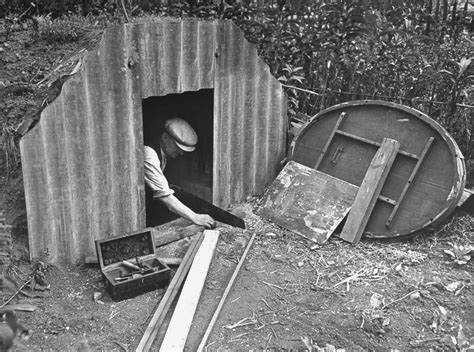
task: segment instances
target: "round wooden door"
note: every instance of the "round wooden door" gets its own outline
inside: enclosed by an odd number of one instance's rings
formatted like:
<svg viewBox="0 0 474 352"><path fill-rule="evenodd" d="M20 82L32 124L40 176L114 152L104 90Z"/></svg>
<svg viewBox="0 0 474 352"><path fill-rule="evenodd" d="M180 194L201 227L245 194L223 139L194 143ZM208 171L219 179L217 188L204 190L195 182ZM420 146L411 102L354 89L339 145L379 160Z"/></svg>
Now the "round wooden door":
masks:
<svg viewBox="0 0 474 352"><path fill-rule="evenodd" d="M420 111L401 105L387 102L365 100L345 103L334 106L321 112L303 127L292 143L289 155L290 159L328 174L360 187L372 160L384 138L396 139L400 144L399 150L371 214L364 233L366 237L379 238L391 238L409 235L443 220L454 210L462 194L466 180L466 171L463 157L453 138L436 122Z"/></svg>

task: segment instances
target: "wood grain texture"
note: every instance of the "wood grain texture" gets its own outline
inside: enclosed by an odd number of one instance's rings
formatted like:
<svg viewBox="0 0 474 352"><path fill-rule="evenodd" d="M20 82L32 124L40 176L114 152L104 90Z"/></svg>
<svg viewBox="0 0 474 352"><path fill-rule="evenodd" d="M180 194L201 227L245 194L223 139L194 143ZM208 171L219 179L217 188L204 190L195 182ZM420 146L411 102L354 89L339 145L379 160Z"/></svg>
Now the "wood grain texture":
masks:
<svg viewBox="0 0 474 352"><path fill-rule="evenodd" d="M397 155L400 146L399 142L391 139L385 138L381 146L374 157L369 167L360 187L347 220L339 237L351 243L358 243L364 231L373 209L378 198L381 190Z"/></svg>
<svg viewBox="0 0 474 352"><path fill-rule="evenodd" d="M257 214L289 230L318 243L324 243L330 236L349 211L357 193L357 187L328 175L295 162L290 161L266 191L257 210Z"/></svg>
<svg viewBox="0 0 474 352"><path fill-rule="evenodd" d="M167 330L160 348L160 352L180 351L184 351L185 347L186 341L205 281L215 250L219 236L219 231L211 230L204 230L204 239L195 257L182 290Z"/></svg>
<svg viewBox="0 0 474 352"><path fill-rule="evenodd" d="M155 339L159 329L165 318L167 313L179 291L188 273L194 258L203 241L204 237L203 234L199 234L194 240L188 249L182 262L172 279L165 294L159 304L136 349L136 352L144 352L149 351Z"/></svg>

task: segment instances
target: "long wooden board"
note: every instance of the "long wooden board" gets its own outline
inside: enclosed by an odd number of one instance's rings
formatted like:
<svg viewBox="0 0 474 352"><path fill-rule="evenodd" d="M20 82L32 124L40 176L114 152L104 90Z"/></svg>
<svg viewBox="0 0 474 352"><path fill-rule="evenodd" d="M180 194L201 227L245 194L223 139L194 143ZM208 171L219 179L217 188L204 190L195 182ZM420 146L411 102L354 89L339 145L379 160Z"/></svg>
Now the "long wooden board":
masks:
<svg viewBox="0 0 474 352"><path fill-rule="evenodd" d="M160 352L180 351L184 351L186 341L205 281L213 256L217 243L219 235L219 231L211 230L204 230L204 239L195 257L187 278L179 298L172 317L160 348Z"/></svg>
<svg viewBox="0 0 474 352"><path fill-rule="evenodd" d="M165 318L172 304L188 273L194 258L204 238L203 234L199 233L194 239L187 251L185 256L169 285L165 294L161 300L145 332L136 349L136 352L145 352L149 351L155 339L159 329Z"/></svg>
<svg viewBox="0 0 474 352"><path fill-rule="evenodd" d="M325 242L330 236L349 211L356 196L358 188L354 185L305 166L290 160L267 190L257 211L259 215L291 231L320 244Z"/></svg>
<svg viewBox="0 0 474 352"><path fill-rule="evenodd" d="M381 146L372 160L360 187L349 215L341 233L340 238L353 243L357 243L361 238L376 202L379 197L382 188L399 150L400 144L398 141L388 138L384 138Z"/></svg>

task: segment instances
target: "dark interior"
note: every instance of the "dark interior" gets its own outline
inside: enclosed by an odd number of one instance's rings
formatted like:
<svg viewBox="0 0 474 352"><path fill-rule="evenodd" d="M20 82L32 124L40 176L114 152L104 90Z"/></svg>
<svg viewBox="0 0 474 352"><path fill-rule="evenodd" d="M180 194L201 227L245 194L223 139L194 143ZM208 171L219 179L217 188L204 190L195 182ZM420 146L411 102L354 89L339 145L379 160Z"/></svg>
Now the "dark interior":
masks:
<svg viewBox="0 0 474 352"><path fill-rule="evenodd" d="M191 125L198 135L198 143L194 152L190 153L185 153L177 159L167 159L167 164L164 173L170 185L176 185L189 192L212 203L213 149L213 89L205 89L201 90L163 96L155 96L143 100L143 114L144 144L157 149L159 145L159 140L166 120L173 117L181 117ZM159 201L153 201L150 190L146 187L147 226L154 226L174 220L177 216L168 211Z"/></svg>

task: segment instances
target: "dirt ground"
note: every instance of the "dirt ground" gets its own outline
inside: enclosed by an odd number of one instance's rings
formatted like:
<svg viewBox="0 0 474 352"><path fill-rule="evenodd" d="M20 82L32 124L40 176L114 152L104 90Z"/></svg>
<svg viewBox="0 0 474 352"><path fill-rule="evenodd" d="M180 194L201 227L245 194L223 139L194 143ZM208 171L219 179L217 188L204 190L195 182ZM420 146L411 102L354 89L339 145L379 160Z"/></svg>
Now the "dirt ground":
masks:
<svg viewBox="0 0 474 352"><path fill-rule="evenodd" d="M326 244L319 246L258 218L253 212L256 199L250 199L247 203L234 206L233 210L245 218L247 231L220 224L220 237L187 343L188 350L195 350L201 339L232 274L252 234L257 231L257 236L223 309L207 342L207 351L294 350L332 351L336 349L378 351L412 350L461 351L474 350L473 261L465 255L467 246L474 246L474 218L459 210L442 226L405 241L363 241L357 246L350 245L333 236ZM30 330L29 339L17 339L13 349L17 351L131 351L136 348L165 290L158 290L116 303L106 294L98 265L52 266L45 260L29 263L28 257L26 219L20 164L13 153L3 153L0 158L2 169L0 208L12 230L14 248L8 273L21 287L36 272L34 284L26 285L10 303L28 303L38 307L34 312L18 312L18 320ZM50 95L40 83L46 79L52 81L51 74L60 64L90 45L96 34L77 42L59 45L49 45L34 38L31 26L19 26L8 37L0 32L0 81L1 121L4 133L17 128L25 116L33 116ZM182 257L190 243L188 238L160 249L159 255ZM3 292L4 303L12 296L12 292ZM158 351L158 341L152 348Z"/></svg>

